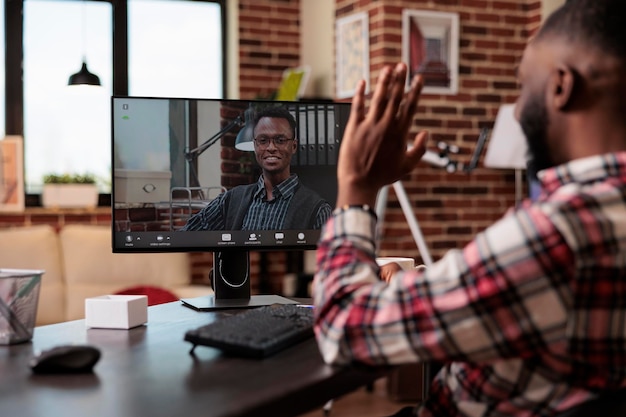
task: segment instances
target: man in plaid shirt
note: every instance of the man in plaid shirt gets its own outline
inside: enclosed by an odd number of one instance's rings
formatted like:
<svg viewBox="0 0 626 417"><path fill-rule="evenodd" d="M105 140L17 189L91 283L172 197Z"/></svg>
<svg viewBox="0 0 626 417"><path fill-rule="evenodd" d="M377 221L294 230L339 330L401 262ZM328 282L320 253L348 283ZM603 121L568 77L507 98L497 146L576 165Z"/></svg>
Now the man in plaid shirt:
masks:
<svg viewBox="0 0 626 417"><path fill-rule="evenodd" d="M323 230L319 245L313 291L316 310L316 336L325 362L336 364L360 363L382 365L437 361L445 364L430 387L430 395L416 412L420 416L554 416L605 393L626 386L626 29L626 3L622 0L570 0L548 19L535 38L528 44L518 71L521 89L515 113L527 138L533 166L538 169L543 191L538 201L524 203L479 235L462 250L452 250L426 271L398 272L386 283L375 261L376 216L372 211L379 188L409 174L423 154L428 134L420 131L408 151L405 145L423 82L419 76L413 80L408 94L403 92L407 69L404 63L381 71L369 110L365 111L364 82L358 84L339 157L337 207Z"/></svg>

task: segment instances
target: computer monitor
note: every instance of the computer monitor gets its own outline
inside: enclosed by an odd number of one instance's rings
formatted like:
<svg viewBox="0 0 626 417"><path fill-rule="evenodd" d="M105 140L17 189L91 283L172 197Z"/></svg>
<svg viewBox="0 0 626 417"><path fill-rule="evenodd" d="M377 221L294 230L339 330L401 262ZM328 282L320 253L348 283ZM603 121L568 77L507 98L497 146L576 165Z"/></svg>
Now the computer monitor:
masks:
<svg viewBox="0 0 626 417"><path fill-rule="evenodd" d="M336 168L339 146L349 115L350 103L327 103L303 100L295 101L226 100L186 98L164 98L113 96L111 100L112 112L112 246L115 253L208 251L213 253L213 296L200 300L182 300L198 308L247 307L287 300L277 296L250 296L249 251L300 251L314 249L320 236L320 225L335 204L337 186ZM264 179L280 178L285 169L289 174L289 186L274 188L272 199L281 194L285 201L267 213L262 208L263 189L259 188ZM277 129L272 123L284 116L286 111L292 121L279 120Z"/></svg>

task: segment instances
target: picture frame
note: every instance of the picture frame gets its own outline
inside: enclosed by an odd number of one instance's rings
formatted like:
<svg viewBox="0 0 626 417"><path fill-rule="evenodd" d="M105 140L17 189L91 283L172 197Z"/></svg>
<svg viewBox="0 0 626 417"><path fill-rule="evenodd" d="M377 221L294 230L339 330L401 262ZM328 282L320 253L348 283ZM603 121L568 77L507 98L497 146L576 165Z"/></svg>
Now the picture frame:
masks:
<svg viewBox="0 0 626 417"><path fill-rule="evenodd" d="M433 94L454 95L458 93L459 32L459 15L455 13L404 9L402 20L402 59L409 67L409 75L407 82L407 89L411 78L417 74L422 74L425 82L422 92L426 94Z"/></svg>
<svg viewBox="0 0 626 417"><path fill-rule="evenodd" d="M369 20L367 12L360 12L348 16L337 19L336 28L336 65L337 69L336 84L336 94L337 98L348 98L354 95L356 87L358 81L362 79L366 80L366 93L369 93L369 76L370 72L369 67Z"/></svg>
<svg viewBox="0 0 626 417"><path fill-rule="evenodd" d="M0 141L0 212L19 212L24 211L25 204L24 185L23 154L23 141L21 136L7 136Z"/></svg>

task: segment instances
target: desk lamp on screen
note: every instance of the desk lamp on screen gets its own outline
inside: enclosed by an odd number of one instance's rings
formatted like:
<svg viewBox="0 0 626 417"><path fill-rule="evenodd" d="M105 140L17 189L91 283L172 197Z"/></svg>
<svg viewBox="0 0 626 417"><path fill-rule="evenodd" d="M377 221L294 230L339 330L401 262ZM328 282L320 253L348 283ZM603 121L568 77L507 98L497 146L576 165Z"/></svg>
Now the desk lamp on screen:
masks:
<svg viewBox="0 0 626 417"><path fill-rule="evenodd" d="M323 202L334 208L337 188L336 171L338 149L350 112L350 103L325 103L300 101L263 101L178 98L112 97L113 223L112 243L114 252L189 252L204 251L213 253L213 296L182 300L186 305L199 309L231 308L294 302L277 295L251 295L249 251L301 251L315 249L320 235L318 223L304 218L304 212L317 213ZM295 143L277 134L267 135L265 147L290 146L291 161L287 169L298 178L292 199L285 209L283 220L267 222L275 227L249 228L248 204L255 192L262 170L252 139L255 128L255 115L262 114L269 107L280 107L295 120ZM221 216L222 221L213 221L212 202ZM225 190L251 190L241 194L225 194Z"/></svg>

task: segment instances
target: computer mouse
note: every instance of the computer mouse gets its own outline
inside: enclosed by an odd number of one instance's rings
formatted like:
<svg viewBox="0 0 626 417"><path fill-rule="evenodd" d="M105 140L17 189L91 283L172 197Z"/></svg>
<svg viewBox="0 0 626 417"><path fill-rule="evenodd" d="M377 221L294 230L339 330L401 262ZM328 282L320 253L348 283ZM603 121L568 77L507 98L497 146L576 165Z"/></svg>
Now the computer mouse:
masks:
<svg viewBox="0 0 626 417"><path fill-rule="evenodd" d="M100 358L101 354L99 349L93 346L87 345L61 345L43 351L31 359L30 366L32 371L37 374L91 373L93 368Z"/></svg>

